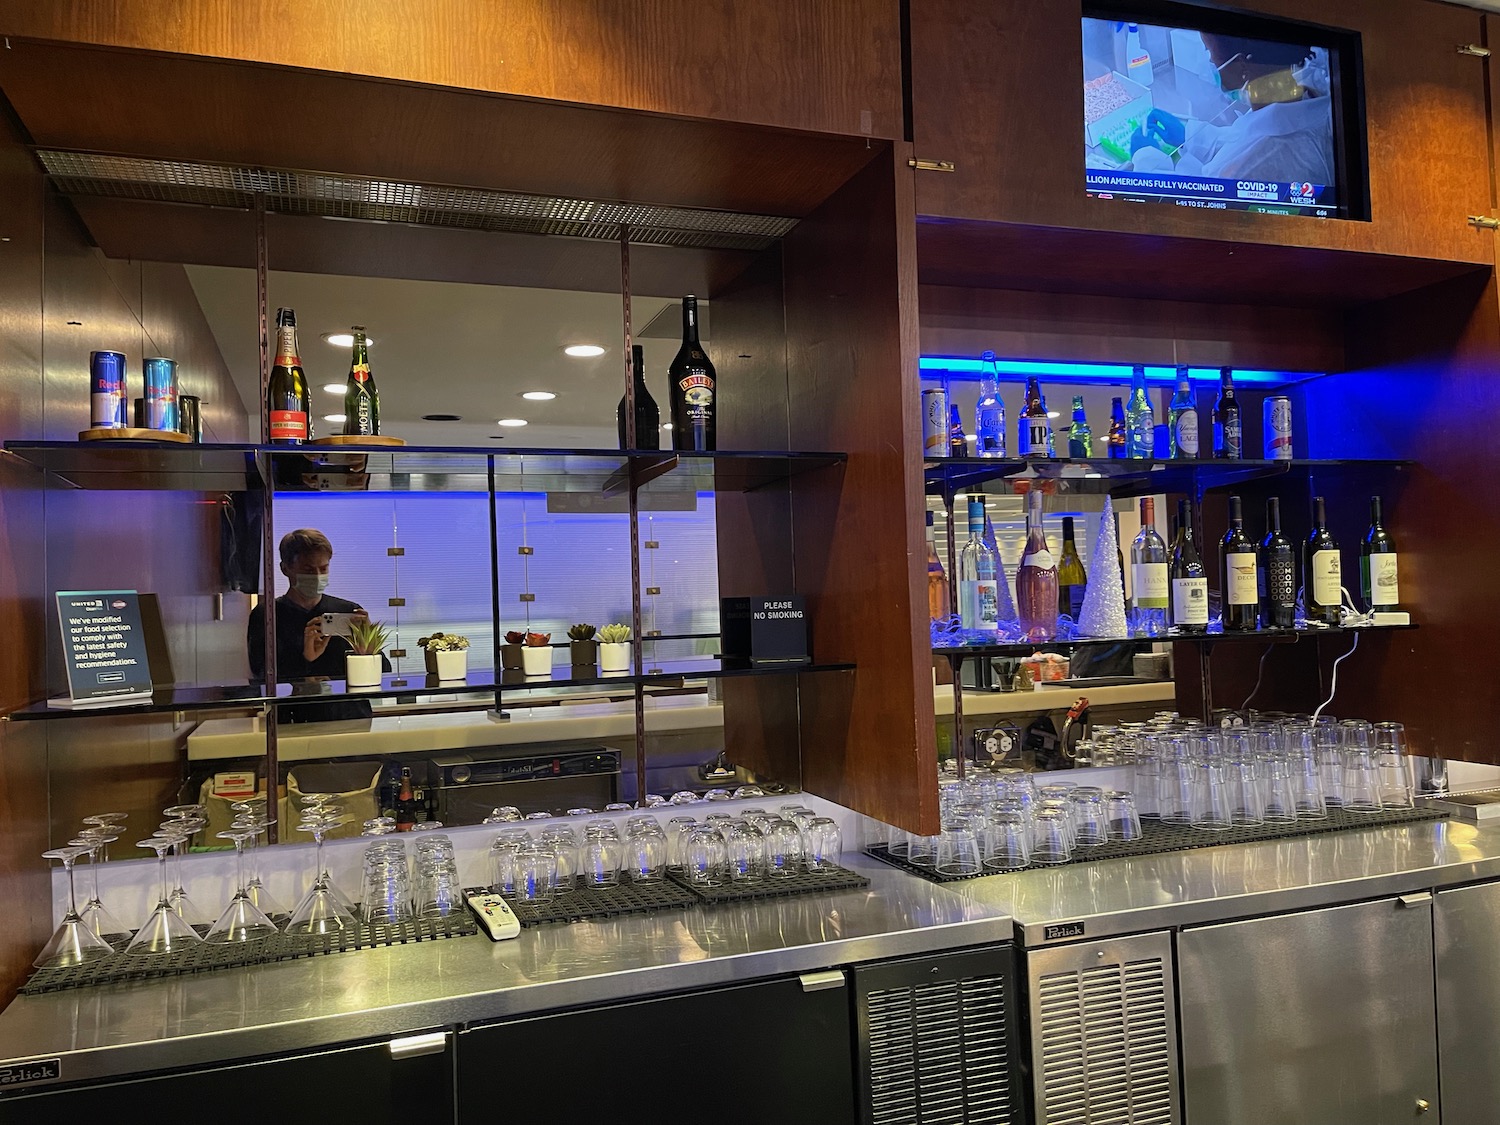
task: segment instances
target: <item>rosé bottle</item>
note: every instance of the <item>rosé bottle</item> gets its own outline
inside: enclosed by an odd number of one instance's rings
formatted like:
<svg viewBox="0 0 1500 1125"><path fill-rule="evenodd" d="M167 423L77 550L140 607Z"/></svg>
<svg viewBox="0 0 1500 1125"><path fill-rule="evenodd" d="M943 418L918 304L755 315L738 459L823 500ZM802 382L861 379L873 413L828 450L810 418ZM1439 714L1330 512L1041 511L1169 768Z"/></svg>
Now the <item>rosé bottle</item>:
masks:
<svg viewBox="0 0 1500 1125"><path fill-rule="evenodd" d="M1046 542L1042 519L1042 497L1038 491L1030 491L1027 497L1027 537L1017 575L1017 610L1019 623L1027 641L1037 643L1053 640L1057 631L1058 596L1057 563Z"/></svg>

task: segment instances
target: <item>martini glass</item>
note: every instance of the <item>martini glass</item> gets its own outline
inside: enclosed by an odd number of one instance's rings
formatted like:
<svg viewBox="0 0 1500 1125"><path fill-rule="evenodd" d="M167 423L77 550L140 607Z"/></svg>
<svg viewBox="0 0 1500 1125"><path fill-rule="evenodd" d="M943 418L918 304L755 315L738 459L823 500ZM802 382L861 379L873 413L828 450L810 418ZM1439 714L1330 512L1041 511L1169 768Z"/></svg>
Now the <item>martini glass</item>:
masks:
<svg viewBox="0 0 1500 1125"><path fill-rule="evenodd" d="M117 837L124 834L124 826L128 819L128 813L110 812L83 817L83 823L89 827L83 831L87 832L96 829L114 833ZM108 861L108 848L106 844L101 853L102 861Z"/></svg>
<svg viewBox="0 0 1500 1125"><path fill-rule="evenodd" d="M274 921L283 922L289 917L290 912L265 886L261 873L258 854L259 839L275 821L266 818L263 799L257 807L248 802L237 803L230 807L238 812L231 825L233 829L254 829L253 835L247 840L248 866L249 880L246 887L249 898L261 911Z"/></svg>
<svg viewBox="0 0 1500 1125"><path fill-rule="evenodd" d="M167 866L167 853L181 837L160 835L139 842L135 846L155 850L159 865L159 900L150 917L132 939L124 951L128 954L143 956L161 956L201 944L202 940L187 922L176 913L171 902L171 889Z"/></svg>
<svg viewBox="0 0 1500 1125"><path fill-rule="evenodd" d="M92 932L113 945L121 945L129 939L130 933L128 927L117 919L103 904L100 896L98 867L101 860L101 854L109 842L118 839L118 834L98 828L85 831L77 838L69 841L70 846L83 848L89 857L92 880L92 896L79 916Z"/></svg>
<svg viewBox="0 0 1500 1125"><path fill-rule="evenodd" d="M67 874L69 893L69 906L59 926L33 963L36 968L59 968L75 966L98 960L115 952L109 943L90 930L77 911L74 871L74 863L78 857L87 853L88 848L70 846L43 852L43 858L62 861Z"/></svg>
<svg viewBox="0 0 1500 1125"><path fill-rule="evenodd" d="M343 807L332 803L338 795L326 793L302 794L300 801L304 807L303 824L320 819L330 822L327 827L328 832L347 821ZM356 912L355 905L333 881L319 860L319 874L335 899L347 914L353 916Z"/></svg>
<svg viewBox="0 0 1500 1125"><path fill-rule="evenodd" d="M319 806L319 811L307 810L297 830L311 833L316 843L315 879L312 886L294 910L287 928L288 933L324 934L355 927L356 923L352 912L334 886L323 862L323 842L326 834L343 823L345 819L329 806Z"/></svg>
<svg viewBox="0 0 1500 1125"><path fill-rule="evenodd" d="M173 850L174 884L170 896L173 909L192 926L208 925L210 919L190 898L185 888L182 871L182 856L190 847L192 836L204 827L208 821L200 816L185 815L161 823L157 834L168 834L176 838ZM169 808L166 812L170 815L173 811ZM180 809L191 806L175 806Z"/></svg>
<svg viewBox="0 0 1500 1125"><path fill-rule="evenodd" d="M218 838L231 840L235 843L237 870L236 893L227 907L205 936L205 942L216 944L240 944L264 939L276 933L278 928L251 899L248 893L244 852L246 842L259 833L260 829L255 827L232 828L217 834Z"/></svg>

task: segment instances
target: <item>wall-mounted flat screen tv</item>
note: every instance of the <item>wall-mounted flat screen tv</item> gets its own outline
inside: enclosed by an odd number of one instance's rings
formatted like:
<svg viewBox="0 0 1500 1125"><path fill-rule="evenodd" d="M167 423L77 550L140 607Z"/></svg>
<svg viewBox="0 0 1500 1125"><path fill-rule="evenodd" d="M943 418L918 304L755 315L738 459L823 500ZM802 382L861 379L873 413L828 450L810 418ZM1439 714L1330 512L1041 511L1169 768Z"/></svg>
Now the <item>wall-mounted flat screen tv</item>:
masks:
<svg viewBox="0 0 1500 1125"><path fill-rule="evenodd" d="M1187 4L1105 1L1086 5L1082 22L1086 190L1092 198L1173 204L1185 208L1256 211L1330 218L1369 218L1359 34Z"/></svg>

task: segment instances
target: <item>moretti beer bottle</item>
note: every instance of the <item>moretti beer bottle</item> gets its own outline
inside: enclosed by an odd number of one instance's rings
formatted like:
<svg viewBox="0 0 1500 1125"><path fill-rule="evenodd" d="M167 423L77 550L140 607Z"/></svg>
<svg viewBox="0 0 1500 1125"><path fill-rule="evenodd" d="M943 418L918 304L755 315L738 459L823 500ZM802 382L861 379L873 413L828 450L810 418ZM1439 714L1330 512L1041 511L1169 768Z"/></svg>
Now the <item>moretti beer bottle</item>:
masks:
<svg viewBox="0 0 1500 1125"><path fill-rule="evenodd" d="M716 447L716 371L699 342L696 296L689 295L683 298L683 338L681 346L669 368L670 409L672 424L673 448L686 451L714 451Z"/></svg>
<svg viewBox="0 0 1500 1125"><path fill-rule="evenodd" d="M353 338L351 364L345 393L343 434L347 436L374 436L379 434L379 396L368 360L366 335L363 326L352 326L351 333Z"/></svg>
<svg viewBox="0 0 1500 1125"><path fill-rule="evenodd" d="M267 441L272 444L299 445L312 438L308 384L298 355L295 312L289 308L279 308L277 314L277 341L274 365L270 374L267 395Z"/></svg>

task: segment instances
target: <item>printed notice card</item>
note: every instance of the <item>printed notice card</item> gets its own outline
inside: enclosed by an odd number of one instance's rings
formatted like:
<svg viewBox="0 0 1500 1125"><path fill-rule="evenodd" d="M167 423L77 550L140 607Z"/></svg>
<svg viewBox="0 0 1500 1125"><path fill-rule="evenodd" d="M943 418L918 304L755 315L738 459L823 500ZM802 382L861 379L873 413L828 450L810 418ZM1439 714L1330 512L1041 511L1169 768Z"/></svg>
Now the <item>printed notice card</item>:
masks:
<svg viewBox="0 0 1500 1125"><path fill-rule="evenodd" d="M152 683L136 591L61 591L56 594L72 704L100 701L124 702L129 698L150 698ZM54 700L52 705L66 705L70 701Z"/></svg>

